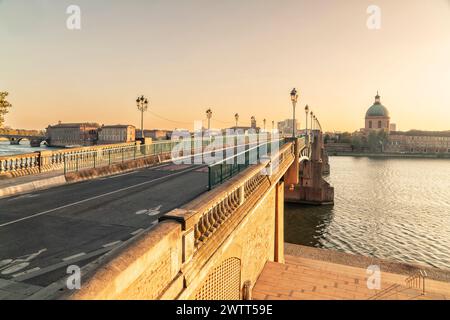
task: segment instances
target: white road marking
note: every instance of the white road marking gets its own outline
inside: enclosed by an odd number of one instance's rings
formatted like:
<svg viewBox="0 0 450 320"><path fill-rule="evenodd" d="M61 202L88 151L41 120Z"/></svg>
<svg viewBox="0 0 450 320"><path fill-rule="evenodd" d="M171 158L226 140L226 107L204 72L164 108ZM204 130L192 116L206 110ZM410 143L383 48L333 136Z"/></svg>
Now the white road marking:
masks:
<svg viewBox="0 0 450 320"><path fill-rule="evenodd" d="M158 223L158 220L156 220L152 222L152 225L154 225Z"/></svg>
<svg viewBox="0 0 450 320"><path fill-rule="evenodd" d="M19 271L29 266L31 264L28 262L20 262L22 263L15 264L3 270L2 270L1 274L4 275L8 275Z"/></svg>
<svg viewBox="0 0 450 320"><path fill-rule="evenodd" d="M30 269L20 273L12 275L13 278L17 278L17 277L26 275L40 270L40 268L39 267L35 267L37 268Z"/></svg>
<svg viewBox="0 0 450 320"><path fill-rule="evenodd" d="M63 261L67 261L75 259L85 255L86 253L83 252L72 256L67 257L62 259Z"/></svg>
<svg viewBox="0 0 450 320"><path fill-rule="evenodd" d="M30 265L30 261L34 259L42 253L48 250L45 248L34 253L18 257L14 259L7 259L0 261L0 268L1 274L5 275L9 275L10 274L15 273L29 266Z"/></svg>
<svg viewBox="0 0 450 320"><path fill-rule="evenodd" d="M18 200L26 198L34 198L40 196L37 194L27 194L19 196L18 196L14 198L11 198L7 200L8 202L16 200Z"/></svg>
<svg viewBox="0 0 450 320"><path fill-rule="evenodd" d="M108 247L114 246L122 242L123 241L119 240L114 242L108 243L106 244L101 247L107 248Z"/></svg>
<svg viewBox="0 0 450 320"><path fill-rule="evenodd" d="M100 178L99 180L105 180L112 179L125 176L137 173L139 171L134 171L126 173L125 173L112 176Z"/></svg>
<svg viewBox="0 0 450 320"><path fill-rule="evenodd" d="M159 214L161 209L162 205L160 205L154 208L140 210L135 213L136 215L140 215L145 214L149 216L154 216Z"/></svg>
<svg viewBox="0 0 450 320"><path fill-rule="evenodd" d="M141 228L142 229L135 230L135 231L131 233L131 235L135 235L142 232L143 231L145 230Z"/></svg>
<svg viewBox="0 0 450 320"><path fill-rule="evenodd" d="M57 270L61 268L77 262L85 260L108 252L112 250L112 246L107 248L101 248L97 250L69 261L63 261L53 265L46 267L34 272L14 278L14 281L19 282L34 278L41 275Z"/></svg>
<svg viewBox="0 0 450 320"><path fill-rule="evenodd" d="M162 180L185 173L190 171L194 171L197 167L192 168L171 174L151 180L143 182L138 184L123 188L96 196L75 202L55 208L31 215L26 217L11 221L6 223L0 224L0 227L3 227L34 218L40 216L60 210L97 199L132 189L158 181Z"/></svg>

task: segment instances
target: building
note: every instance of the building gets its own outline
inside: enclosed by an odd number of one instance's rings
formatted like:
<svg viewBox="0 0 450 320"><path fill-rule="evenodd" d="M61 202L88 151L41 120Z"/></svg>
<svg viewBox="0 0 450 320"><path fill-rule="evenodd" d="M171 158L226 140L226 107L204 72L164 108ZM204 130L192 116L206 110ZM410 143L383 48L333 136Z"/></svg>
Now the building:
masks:
<svg viewBox="0 0 450 320"><path fill-rule="evenodd" d="M277 123L277 127L279 132L281 136L292 136L293 130L293 123L294 123L292 119L287 119L283 121ZM296 135L297 135L299 131L300 125L299 121L296 121Z"/></svg>
<svg viewBox="0 0 450 320"><path fill-rule="evenodd" d="M402 153L450 153L450 131L443 131L439 132L427 131L412 130L407 132L391 132L389 136L389 140L385 148L385 152Z"/></svg>
<svg viewBox="0 0 450 320"><path fill-rule="evenodd" d="M136 138L136 128L131 125L106 125L108 126L103 125L98 131L98 144L108 144L123 143L134 142Z"/></svg>
<svg viewBox="0 0 450 320"><path fill-rule="evenodd" d="M394 131L392 132L397 131L397 128L395 123L390 123L389 130L390 131Z"/></svg>
<svg viewBox="0 0 450 320"><path fill-rule="evenodd" d="M390 119L389 112L387 108L381 104L380 96L377 91L377 95L375 97L375 101L373 105L367 110L365 118L365 126L364 131L367 133L371 131L379 131L384 130L389 132L390 128Z"/></svg>
<svg viewBox="0 0 450 320"><path fill-rule="evenodd" d="M49 146L59 147L80 146L88 146L92 145L96 143L98 138L98 131L99 125L96 123L61 123L61 122L56 125L49 125L46 130L47 130L47 134L48 142Z"/></svg>
<svg viewBox="0 0 450 320"><path fill-rule="evenodd" d="M155 129L151 129L149 130L145 129L144 132L144 138L150 138L153 140L171 140L172 130ZM138 138L142 138L141 134L142 136L140 128L139 130L136 130L136 137Z"/></svg>

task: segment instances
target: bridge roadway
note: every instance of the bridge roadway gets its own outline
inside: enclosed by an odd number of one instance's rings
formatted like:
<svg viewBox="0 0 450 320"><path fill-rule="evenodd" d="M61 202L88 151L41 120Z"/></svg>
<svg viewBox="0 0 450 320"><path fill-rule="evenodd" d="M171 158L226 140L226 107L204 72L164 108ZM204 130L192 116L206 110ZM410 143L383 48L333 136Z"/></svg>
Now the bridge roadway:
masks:
<svg viewBox="0 0 450 320"><path fill-rule="evenodd" d="M155 224L159 216L188 202L207 190L208 179L207 166L176 165L169 163L157 167L141 169L127 173L83 182L0 200L0 278L37 286L45 286L63 277L69 265L76 265L80 267L111 250L116 246Z"/></svg>

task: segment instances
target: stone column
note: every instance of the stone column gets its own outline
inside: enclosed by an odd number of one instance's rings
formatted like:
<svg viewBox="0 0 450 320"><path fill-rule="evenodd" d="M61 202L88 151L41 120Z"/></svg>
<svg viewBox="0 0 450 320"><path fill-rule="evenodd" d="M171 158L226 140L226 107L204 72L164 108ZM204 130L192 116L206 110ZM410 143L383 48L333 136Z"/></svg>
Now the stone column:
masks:
<svg viewBox="0 0 450 320"><path fill-rule="evenodd" d="M276 193L275 210L275 246L274 261L280 263L284 263L284 203L284 182L280 180L277 184L275 188Z"/></svg>

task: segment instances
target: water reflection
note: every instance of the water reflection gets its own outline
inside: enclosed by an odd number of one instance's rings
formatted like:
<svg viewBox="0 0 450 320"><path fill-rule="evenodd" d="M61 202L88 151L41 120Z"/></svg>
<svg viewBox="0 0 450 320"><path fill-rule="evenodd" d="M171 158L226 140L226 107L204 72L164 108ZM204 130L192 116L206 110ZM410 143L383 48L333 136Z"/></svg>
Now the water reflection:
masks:
<svg viewBox="0 0 450 320"><path fill-rule="evenodd" d="M285 204L285 242L294 243L308 246L321 247L328 232L328 228L333 219L333 206L314 206L290 204Z"/></svg>
<svg viewBox="0 0 450 320"><path fill-rule="evenodd" d="M331 173L327 179L335 188L335 206L303 206L286 204L285 217L285 233L286 241L304 245L333 249L346 252L406 262L421 263L440 268L450 268L450 159L397 159L338 157L330 157Z"/></svg>

